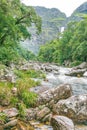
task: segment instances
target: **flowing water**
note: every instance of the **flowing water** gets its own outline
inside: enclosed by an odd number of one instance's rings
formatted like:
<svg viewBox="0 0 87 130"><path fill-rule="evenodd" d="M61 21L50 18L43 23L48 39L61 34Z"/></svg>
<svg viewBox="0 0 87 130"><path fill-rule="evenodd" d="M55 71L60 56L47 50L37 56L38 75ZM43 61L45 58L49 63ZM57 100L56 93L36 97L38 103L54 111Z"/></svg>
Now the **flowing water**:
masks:
<svg viewBox="0 0 87 130"><path fill-rule="evenodd" d="M87 77L76 77L66 76L65 74L69 72L70 70L71 69L67 68L60 67L59 70L59 74L55 75L54 73L48 73L47 76L47 78L50 85L51 83L50 87L55 87L59 85L64 83L68 83L72 86L73 94L77 95L80 94L87 94Z"/></svg>
<svg viewBox="0 0 87 130"><path fill-rule="evenodd" d="M68 83L72 86L72 90L74 95L83 94L87 94L87 77L76 77L66 76L65 74L69 72L71 69L69 68L59 67L58 69L58 73L50 72L51 73L46 73L46 75L47 81L42 81L42 88L43 86L44 90L40 90L43 91L46 89L52 88L57 86L61 84ZM54 129L50 126L44 125L40 125L42 126L35 129L36 130L52 130ZM76 125L75 128L75 130L87 130L87 126L85 125ZM33 91L38 92L41 88L41 86L39 86L33 89L35 90ZM44 87L45 85L45 88Z"/></svg>
<svg viewBox="0 0 87 130"><path fill-rule="evenodd" d="M73 92L74 95L83 94L87 94L87 77L78 77L80 78L76 77L66 76L65 74L69 72L71 69L69 68L58 67L58 72L55 73L54 71L52 72L46 73L46 79L47 79L46 81L42 80L41 81L41 86L34 87L32 91L38 92L37 93L41 91L42 92L46 90L57 86L61 84L67 83L71 84ZM28 129L25 130L53 130L52 126L43 124L39 122L32 121L30 124L34 127L32 129L28 123L26 127L25 123L23 126L23 123L19 122L19 123L23 128L24 126ZM76 125L75 128L75 130L87 130L87 126L85 125ZM14 128L14 130L19 130L16 128ZM37 80L39 79L34 79Z"/></svg>

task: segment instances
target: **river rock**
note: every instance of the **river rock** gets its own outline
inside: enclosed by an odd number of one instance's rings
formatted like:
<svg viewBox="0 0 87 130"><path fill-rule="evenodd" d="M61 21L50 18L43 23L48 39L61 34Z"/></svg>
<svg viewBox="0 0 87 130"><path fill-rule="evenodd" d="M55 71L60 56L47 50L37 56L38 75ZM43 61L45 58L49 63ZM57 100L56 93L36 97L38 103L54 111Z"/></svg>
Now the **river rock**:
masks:
<svg viewBox="0 0 87 130"><path fill-rule="evenodd" d="M13 120L9 122L4 125L4 128L12 127L17 125L17 121L19 120L16 119L14 120Z"/></svg>
<svg viewBox="0 0 87 130"><path fill-rule="evenodd" d="M83 75L86 71L87 69L86 68L84 69L78 69L72 70L68 73L65 75L71 76L75 76L80 77L78 76L83 76Z"/></svg>
<svg viewBox="0 0 87 130"><path fill-rule="evenodd" d="M83 63L77 66L72 68L71 71L66 74L66 75L71 76L83 76L83 75L87 70L87 62L83 62Z"/></svg>
<svg viewBox="0 0 87 130"><path fill-rule="evenodd" d="M68 118L63 116L58 116L56 115L51 118L51 123L53 127L54 130L75 130L74 125L72 120Z"/></svg>
<svg viewBox="0 0 87 130"><path fill-rule="evenodd" d="M63 85L59 85L59 86L48 90L40 94L39 95L37 102L36 106L37 105L41 105L46 104L48 103L49 106L49 103L51 100L54 100L55 103L59 101L61 99L65 99L71 96L72 94L72 90L70 85L68 84L61 84Z"/></svg>
<svg viewBox="0 0 87 130"><path fill-rule="evenodd" d="M59 115L63 115L68 117L72 119L73 121L78 122L83 122L87 121L87 95L76 95L75 97L75 95L69 98L64 100L60 100L55 106L54 104L54 110L53 108L54 113L57 113Z"/></svg>
<svg viewBox="0 0 87 130"><path fill-rule="evenodd" d="M44 117L50 113L50 109L47 107L45 107L37 113L36 118L39 120L43 119Z"/></svg>
<svg viewBox="0 0 87 130"><path fill-rule="evenodd" d="M18 115L18 110L15 108L9 108L11 109L6 109L2 111L8 116L6 117L12 118L10 117L14 117Z"/></svg>
<svg viewBox="0 0 87 130"><path fill-rule="evenodd" d="M45 116L42 120L42 122L45 122L48 123L46 122L50 123L52 115L52 113L49 113L49 114Z"/></svg>
<svg viewBox="0 0 87 130"><path fill-rule="evenodd" d="M29 108L31 109L26 109L26 119L30 121L30 120L34 120L36 118L36 114L39 110L39 108Z"/></svg>
<svg viewBox="0 0 87 130"><path fill-rule="evenodd" d="M72 68L74 69L82 69L87 68L87 62L84 62L79 65L75 67Z"/></svg>

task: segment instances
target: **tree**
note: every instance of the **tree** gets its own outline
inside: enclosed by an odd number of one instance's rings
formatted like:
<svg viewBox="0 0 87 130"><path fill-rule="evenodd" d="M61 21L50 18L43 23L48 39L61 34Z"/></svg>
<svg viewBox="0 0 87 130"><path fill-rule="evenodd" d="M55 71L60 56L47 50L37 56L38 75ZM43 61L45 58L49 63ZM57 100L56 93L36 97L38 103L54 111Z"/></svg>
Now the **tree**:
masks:
<svg viewBox="0 0 87 130"><path fill-rule="evenodd" d="M21 49L20 44L18 47L18 42L19 44L20 40L23 40L27 38L30 38L31 35L28 30L29 30L28 28L35 25L37 29L37 33L40 33L41 29L41 18L36 14L34 9L33 8L29 6L25 6L24 4L19 1L21 0L0 0L0 61L3 63L7 65L12 61L18 61L21 57L26 59L30 59L33 54L31 54L27 52L26 53L24 49Z"/></svg>
<svg viewBox="0 0 87 130"><path fill-rule="evenodd" d="M72 22L68 24L66 29L61 36L61 38L55 42L57 43L55 44L53 44L55 40L54 39L51 43L51 46L47 44L42 48L41 49L39 55L42 59L46 61L57 62L61 64L65 63L65 61L74 62L71 64L75 63L75 65L82 62L87 61L87 14L81 21L77 22ZM48 57L50 57L51 60L50 61ZM54 50L52 49L55 48ZM51 51L52 50L54 51ZM48 53L49 52L51 53Z"/></svg>
<svg viewBox="0 0 87 130"><path fill-rule="evenodd" d="M1 45L6 42L6 41L9 37L10 40L19 41L22 39L29 37L30 39L30 35L27 29L30 26L32 26L32 24L35 24L38 30L39 33L41 30L41 21L40 17L36 14L33 8L29 6L25 6L24 4L19 1L21 0L0 0L0 45Z"/></svg>

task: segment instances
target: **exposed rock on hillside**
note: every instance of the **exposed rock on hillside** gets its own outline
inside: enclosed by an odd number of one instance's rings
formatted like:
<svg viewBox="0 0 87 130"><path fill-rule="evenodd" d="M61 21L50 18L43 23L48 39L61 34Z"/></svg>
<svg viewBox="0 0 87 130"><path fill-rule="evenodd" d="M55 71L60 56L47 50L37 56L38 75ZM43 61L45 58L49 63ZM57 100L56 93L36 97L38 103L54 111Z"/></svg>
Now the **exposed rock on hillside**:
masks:
<svg viewBox="0 0 87 130"><path fill-rule="evenodd" d="M29 32L30 31L32 35L31 40L28 40L28 39L24 42L23 46L30 49L31 50L36 53L37 53L38 50L40 45L43 44L44 44L48 41L50 41L58 37L58 34L61 30L61 26L62 28L65 24L66 15L59 10L55 8L50 9L43 7L35 6L37 7L34 7L37 13L42 19L42 33L39 35L36 34L36 30L34 26L31 28L29 28Z"/></svg>
<svg viewBox="0 0 87 130"><path fill-rule="evenodd" d="M80 14L87 14L87 2L86 2L82 4L77 8L76 9L68 19L68 22L73 21L77 21L81 20L81 18Z"/></svg>

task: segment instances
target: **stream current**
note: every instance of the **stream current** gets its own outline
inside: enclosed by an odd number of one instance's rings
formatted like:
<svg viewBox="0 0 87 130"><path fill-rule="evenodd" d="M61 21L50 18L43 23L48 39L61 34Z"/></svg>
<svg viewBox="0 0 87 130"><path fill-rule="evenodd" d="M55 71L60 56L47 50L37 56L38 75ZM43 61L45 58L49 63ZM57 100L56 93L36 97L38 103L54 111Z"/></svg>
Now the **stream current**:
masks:
<svg viewBox="0 0 87 130"><path fill-rule="evenodd" d="M66 76L65 74L69 72L71 69L69 68L59 67L58 69L58 73L56 72L57 73L53 72L48 72L46 73L46 77L47 81L41 81L41 83L42 87L40 86L35 87L33 91L37 92L38 93L40 91L44 92L42 91L44 90L39 90L42 89L43 86L44 88L44 86L48 89L55 87L61 84L65 84L67 83L71 85L73 93L73 95L86 94L87 94L87 77L80 77ZM43 125L38 124L37 128L34 130L53 130L53 128L51 126ZM87 125L75 125L75 130L87 130ZM36 78L35 80L37 80Z"/></svg>

